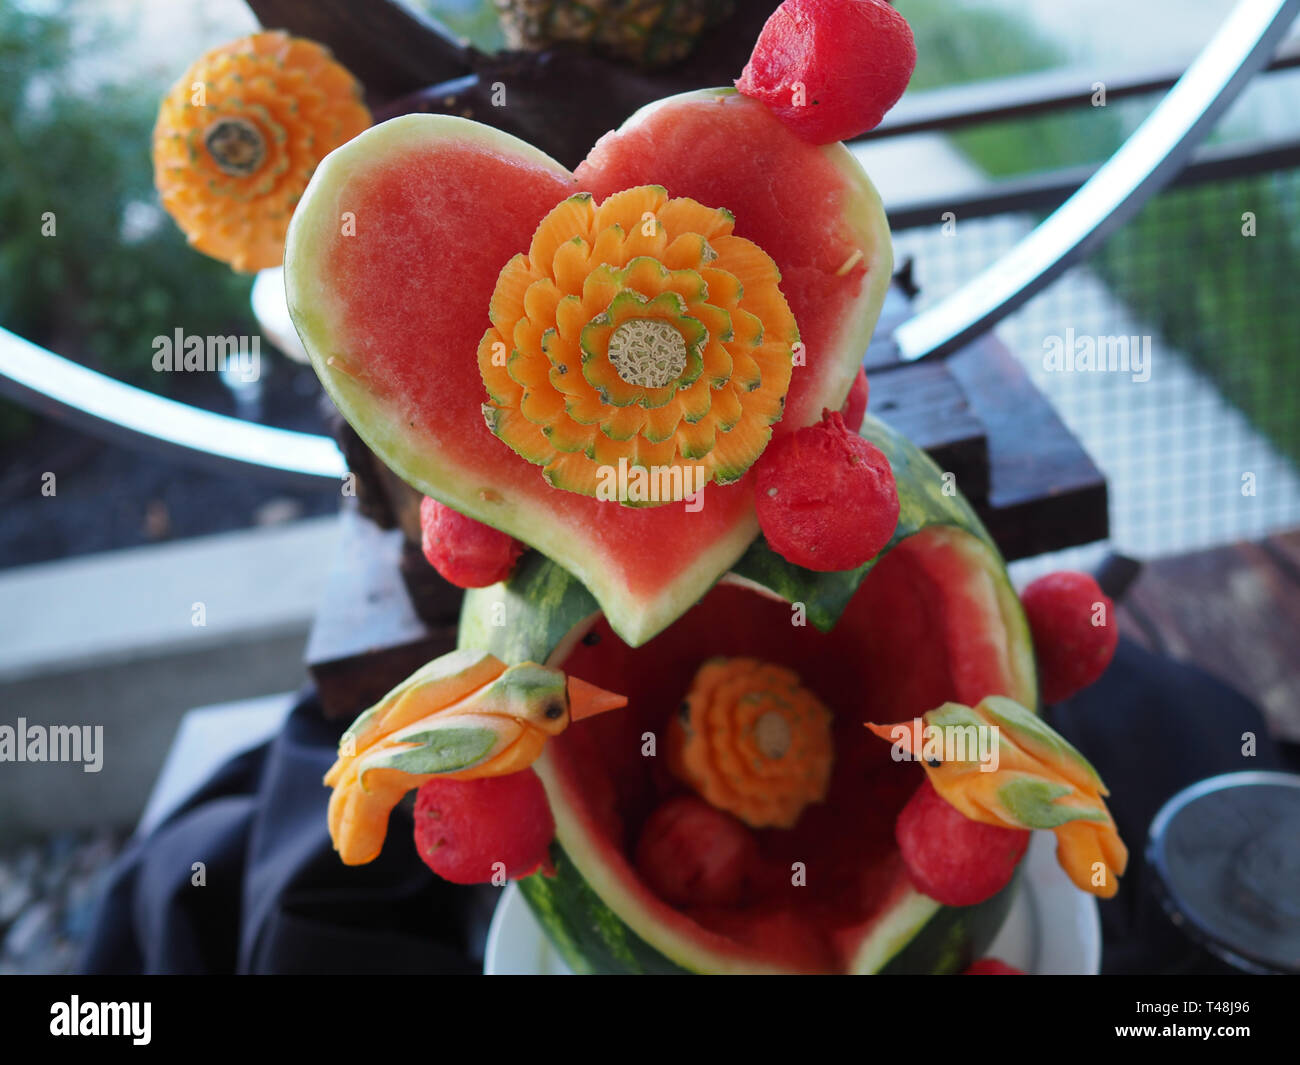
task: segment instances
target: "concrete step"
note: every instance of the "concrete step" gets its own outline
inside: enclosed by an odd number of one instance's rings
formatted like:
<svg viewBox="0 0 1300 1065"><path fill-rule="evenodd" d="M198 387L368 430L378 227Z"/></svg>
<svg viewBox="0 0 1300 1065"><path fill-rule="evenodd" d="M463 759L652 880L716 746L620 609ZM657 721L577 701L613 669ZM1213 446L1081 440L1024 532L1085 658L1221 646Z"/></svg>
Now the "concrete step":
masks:
<svg viewBox="0 0 1300 1065"><path fill-rule="evenodd" d="M182 715L192 707L293 690L306 680L302 653L336 547L338 519L327 518L0 571L0 758L22 724L28 737L61 726L77 726L101 765L96 772L83 750L79 762L0 760L0 842L60 829L132 826L139 818Z"/></svg>

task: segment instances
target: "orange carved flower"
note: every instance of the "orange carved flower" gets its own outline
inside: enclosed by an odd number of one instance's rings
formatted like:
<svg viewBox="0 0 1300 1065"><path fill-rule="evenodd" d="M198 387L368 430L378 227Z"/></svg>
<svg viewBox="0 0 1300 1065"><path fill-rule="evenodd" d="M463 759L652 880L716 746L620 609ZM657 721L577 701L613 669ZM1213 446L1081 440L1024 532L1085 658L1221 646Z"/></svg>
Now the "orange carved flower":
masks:
<svg viewBox="0 0 1300 1065"><path fill-rule="evenodd" d="M276 31L254 34L208 52L190 67L162 101L153 137L154 179L163 203L194 247L245 272L280 265L289 220L317 164L324 156L372 124L357 81L320 45Z"/></svg>
<svg viewBox="0 0 1300 1065"><path fill-rule="evenodd" d="M483 408L488 427L520 455L541 467L554 487L625 502L659 503L687 497L707 483L737 481L762 452L783 409L798 331L778 284L780 274L770 257L752 242L734 235L732 213L685 198L671 199L661 186L642 186L614 194L598 205L584 192L562 202L541 221L527 253L515 256L501 271L490 306L491 327L480 342L477 361L490 399ZM658 473L663 494L641 499L609 475L621 466Z"/></svg>
<svg viewBox="0 0 1300 1065"><path fill-rule="evenodd" d="M823 801L829 784L833 759L830 712L791 670L748 658L718 659L707 661L698 671L681 710L670 722L667 757L671 771L713 806L730 812L753 827L790 827L796 823L807 804Z"/></svg>

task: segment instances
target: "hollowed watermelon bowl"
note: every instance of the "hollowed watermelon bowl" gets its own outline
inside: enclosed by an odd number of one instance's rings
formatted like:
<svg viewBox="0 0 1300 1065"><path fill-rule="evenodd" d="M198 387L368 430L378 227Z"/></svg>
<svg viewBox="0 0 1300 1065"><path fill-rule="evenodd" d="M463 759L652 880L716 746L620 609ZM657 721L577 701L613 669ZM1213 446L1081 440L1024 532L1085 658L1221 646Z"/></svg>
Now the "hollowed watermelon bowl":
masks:
<svg viewBox="0 0 1300 1065"><path fill-rule="evenodd" d="M467 593L461 621L460 645L488 649L503 659L547 662L604 687L630 693L627 708L583 723L554 740L536 764L555 817L554 874L522 879L521 891L567 963L577 972L956 972L988 945L1007 913L1015 885L972 907L945 907L912 888L894 840L894 819L922 779L918 764L898 764L860 722L907 720L949 700L974 703L993 691L1035 706L1036 690L1029 630L996 548L961 497L943 494L941 472L920 452L878 420L868 418L862 430L891 457L903 507L899 527L889 547L859 573L824 575L790 566L757 542L728 576L658 637L632 648L615 634L588 591L556 564L536 555L506 584ZM791 667L836 715L834 772L826 802L808 809L794 828L759 831L762 881L742 907L681 909L668 905L640 878L631 858L634 842L649 812L676 787L659 754L665 728L699 663L715 656L752 656ZM831 627L797 623L803 614Z"/></svg>

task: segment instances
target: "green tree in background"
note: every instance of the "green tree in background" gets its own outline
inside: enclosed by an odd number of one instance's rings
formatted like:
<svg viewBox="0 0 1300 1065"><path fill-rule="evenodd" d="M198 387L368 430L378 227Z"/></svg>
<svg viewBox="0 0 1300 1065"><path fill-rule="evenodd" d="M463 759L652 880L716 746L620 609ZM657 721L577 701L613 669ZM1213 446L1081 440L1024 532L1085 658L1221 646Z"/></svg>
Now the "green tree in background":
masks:
<svg viewBox="0 0 1300 1065"><path fill-rule="evenodd" d="M194 251L159 207L152 183L150 135L163 86L124 70L120 79L103 81L87 77L94 58L112 54L113 34L94 22L94 8L66 0L38 13L10 0L0 0L0 325L68 357L154 390L164 390L168 379L151 372L152 338L179 328L195 334L251 332L248 295L252 280ZM23 431L28 420L17 407L0 406L0 438Z"/></svg>

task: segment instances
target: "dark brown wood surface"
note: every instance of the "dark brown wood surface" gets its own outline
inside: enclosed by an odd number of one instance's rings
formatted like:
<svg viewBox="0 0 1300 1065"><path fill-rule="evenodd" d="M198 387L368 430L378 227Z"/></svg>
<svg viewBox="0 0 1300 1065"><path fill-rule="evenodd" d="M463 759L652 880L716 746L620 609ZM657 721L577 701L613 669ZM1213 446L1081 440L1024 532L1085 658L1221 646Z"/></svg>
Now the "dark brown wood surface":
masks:
<svg viewBox="0 0 1300 1065"><path fill-rule="evenodd" d="M1120 606L1121 631L1155 651L1207 670L1258 704L1276 735L1300 743L1300 529L1253 541L1147 562Z"/></svg>
<svg viewBox="0 0 1300 1065"><path fill-rule="evenodd" d="M474 53L439 23L389 0L246 0L264 29L278 29L325 44L365 87L372 106L431 84L470 73Z"/></svg>
<svg viewBox="0 0 1300 1065"><path fill-rule="evenodd" d="M976 507L1008 561L1096 541L1109 535L1107 492L1103 475L1011 352L994 335L980 338L948 359L947 365L985 429L989 459L989 491L984 499L975 498Z"/></svg>
<svg viewBox="0 0 1300 1065"><path fill-rule="evenodd" d="M972 408L967 395L944 363L934 362L869 376L871 412L926 450L943 471L954 473L955 483L966 496L975 501L985 501L989 492L989 459L986 429Z"/></svg>
<svg viewBox="0 0 1300 1065"><path fill-rule="evenodd" d="M471 117L529 141L569 167L577 166L597 139L650 101L692 89L729 85L740 75L762 26L780 0L743 0L729 19L705 33L692 53L681 63L648 72L567 46L532 52L483 53L456 39L445 27L390 0L246 0L265 29L281 29L323 43L362 81L377 121L412 112L444 113ZM493 104L497 85L505 89L504 107Z"/></svg>
<svg viewBox="0 0 1300 1065"><path fill-rule="evenodd" d="M421 665L454 647L460 593L434 574L434 588L423 598L427 621L418 617L400 569L404 538L399 529L383 530L359 513L354 502L347 502L342 510L339 548L307 645L306 660L327 717L351 718L378 699Z"/></svg>

